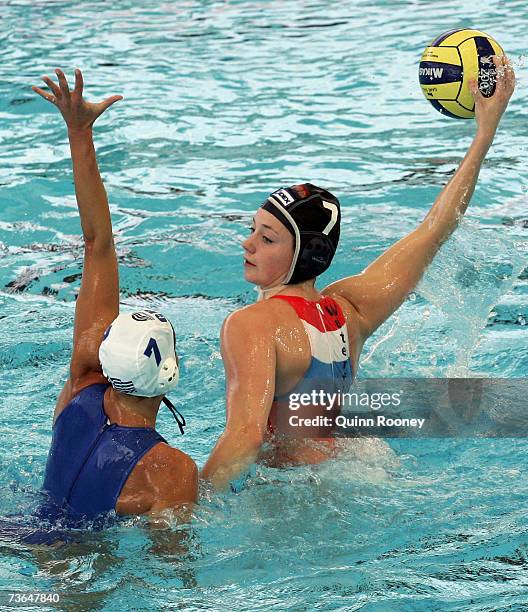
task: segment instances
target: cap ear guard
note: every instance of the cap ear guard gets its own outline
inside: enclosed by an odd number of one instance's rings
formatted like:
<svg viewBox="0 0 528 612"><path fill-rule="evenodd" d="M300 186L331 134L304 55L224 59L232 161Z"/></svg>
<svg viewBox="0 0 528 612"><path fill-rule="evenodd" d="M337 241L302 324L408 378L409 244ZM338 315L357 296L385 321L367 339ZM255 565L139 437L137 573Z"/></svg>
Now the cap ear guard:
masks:
<svg viewBox="0 0 528 612"><path fill-rule="evenodd" d="M158 382L165 394L174 389L178 385L180 373L178 363L176 359L172 357L168 357L161 366ZM172 331L174 347L174 353L176 356L176 336L174 327L170 321L168 321L171 327Z"/></svg>
<svg viewBox="0 0 528 612"><path fill-rule="evenodd" d="M165 395L176 387L179 381L179 368L177 362L173 357L169 357L161 364L160 371L158 378L158 384Z"/></svg>
<svg viewBox="0 0 528 612"><path fill-rule="evenodd" d="M311 235L305 232L301 234L301 246L297 260L291 277L288 281L288 284L295 284L315 277L323 273L330 265L335 252L334 246L329 238L319 234Z"/></svg>

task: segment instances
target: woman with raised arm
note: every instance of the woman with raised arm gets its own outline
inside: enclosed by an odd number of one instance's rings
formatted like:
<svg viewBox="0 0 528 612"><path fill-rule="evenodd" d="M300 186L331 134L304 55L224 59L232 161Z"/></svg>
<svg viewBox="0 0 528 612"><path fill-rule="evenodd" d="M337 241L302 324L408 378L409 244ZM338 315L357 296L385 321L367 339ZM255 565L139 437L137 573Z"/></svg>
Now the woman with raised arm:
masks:
<svg viewBox="0 0 528 612"><path fill-rule="evenodd" d="M349 388L365 341L402 303L418 282L441 245L457 226L471 199L481 167L514 88L516 78L507 57L493 57L498 72L495 94L489 98L482 97L475 80L469 85L474 99L477 128L475 137L459 167L419 226L391 247L360 274L339 280L319 292L314 285L316 277L328 268L337 247L339 236L340 210L337 198L325 190L310 184L296 185L272 193L253 218L251 234L243 244L245 279L260 287L260 301L237 311L227 318L222 329L221 346L227 379L227 424L202 471L202 476L220 489L245 472L258 459L274 467L321 462L337 454L335 440L331 438L332 416L339 412L340 406L313 400L335 397ZM303 396L313 398L303 405Z"/></svg>
<svg viewBox="0 0 528 612"><path fill-rule="evenodd" d="M197 467L189 456L168 444L155 429L156 417L162 400L170 407L183 433L184 421L164 395L177 385L179 373L173 326L163 315L149 310L119 315L118 269L107 197L98 169L92 134L93 123L105 110L123 97L114 95L99 103L89 103L83 99L83 79L80 70L75 70L75 88L71 92L63 72L57 68L58 85L47 77L42 77L50 92L36 87L31 88L59 109L67 126L72 159L76 194L84 241L84 260L81 286L76 303L72 354L68 378L55 405L52 443L47 462L44 489L50 499L47 509L51 516L63 516L78 520L90 520L110 511L123 515L136 514L158 515L161 511L194 502L197 497Z"/></svg>

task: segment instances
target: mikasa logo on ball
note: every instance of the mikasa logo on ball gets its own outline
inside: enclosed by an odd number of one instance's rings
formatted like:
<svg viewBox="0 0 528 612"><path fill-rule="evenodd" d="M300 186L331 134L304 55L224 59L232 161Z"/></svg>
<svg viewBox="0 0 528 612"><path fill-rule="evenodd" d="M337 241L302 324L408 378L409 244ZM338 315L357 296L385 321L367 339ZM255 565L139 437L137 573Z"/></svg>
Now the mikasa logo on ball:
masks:
<svg viewBox="0 0 528 612"><path fill-rule="evenodd" d="M436 68L427 67L423 68L419 68L419 76L432 76L436 78L441 78L444 70L443 68Z"/></svg>

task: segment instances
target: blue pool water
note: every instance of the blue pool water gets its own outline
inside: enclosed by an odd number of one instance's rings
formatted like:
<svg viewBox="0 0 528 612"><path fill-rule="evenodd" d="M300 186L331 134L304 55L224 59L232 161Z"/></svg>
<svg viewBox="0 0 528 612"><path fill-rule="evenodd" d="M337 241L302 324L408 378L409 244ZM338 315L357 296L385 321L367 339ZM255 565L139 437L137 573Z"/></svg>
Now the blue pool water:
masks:
<svg viewBox="0 0 528 612"><path fill-rule="evenodd" d="M226 314L256 299L253 289L242 281L241 243L252 214L267 193L281 185L310 180L334 191L343 203L342 238L336 260L319 285L359 271L421 220L469 145L474 123L445 119L424 100L418 86L417 65L427 41L447 29L474 26L493 34L514 60L520 82L485 166L465 221L434 262L415 293L365 346L359 375L363 377L524 377L528 369L528 204L525 61L528 21L524 0L493 1L476 8L470 0L422 1L186 1L161 4L119 0L112 3L20 0L0 4L0 196L0 491L0 595L33 591L60 594L63 609L296 610L516 610L528 605L527 440L482 439L408 440L355 444L340 460L316 467L282 471L260 468L241 493L213 496L205 490L191 525L149 533L140 519L129 519L102 532L81 531L61 549L32 551L15 540L21 522L35 507L49 445L52 408L67 371L82 253L65 129L57 112L28 89L59 65L70 75L76 66L84 71L88 99L119 93L125 98L97 122L95 134L100 164L109 195L120 262L123 307L154 306L175 321L183 367L180 387L174 397L190 424L183 439L168 412L160 414L159 431L202 465L224 425L224 380L218 338Z"/></svg>

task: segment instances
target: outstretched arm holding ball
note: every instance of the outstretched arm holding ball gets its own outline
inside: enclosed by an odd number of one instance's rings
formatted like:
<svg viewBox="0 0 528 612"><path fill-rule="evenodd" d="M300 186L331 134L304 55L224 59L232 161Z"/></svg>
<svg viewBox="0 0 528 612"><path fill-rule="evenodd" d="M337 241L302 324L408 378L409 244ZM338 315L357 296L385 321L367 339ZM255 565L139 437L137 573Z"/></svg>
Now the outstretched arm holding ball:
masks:
<svg viewBox="0 0 528 612"><path fill-rule="evenodd" d="M440 245L444 242L456 227L465 211L473 194L482 164L493 140L501 118L507 106L515 86L515 78L513 68L506 56L494 56L493 60L497 70L497 80L495 94L488 98L482 95L475 80L469 81L470 90L475 102L475 116L477 127L476 135L465 156L455 174L442 191L424 220L423 224L427 224L435 233Z"/></svg>
<svg viewBox="0 0 528 612"><path fill-rule="evenodd" d="M487 98L481 94L475 80L470 82L470 90L475 102L476 134L465 156L454 175L436 199L433 206L417 229L396 243L364 270L361 274L340 280L329 286L324 292L342 296L353 306L358 316L363 341L397 309L416 285L440 247L457 226L472 197L482 164L494 138L499 123L515 87L515 75L511 64L506 56L492 56L497 70L495 94Z"/></svg>

